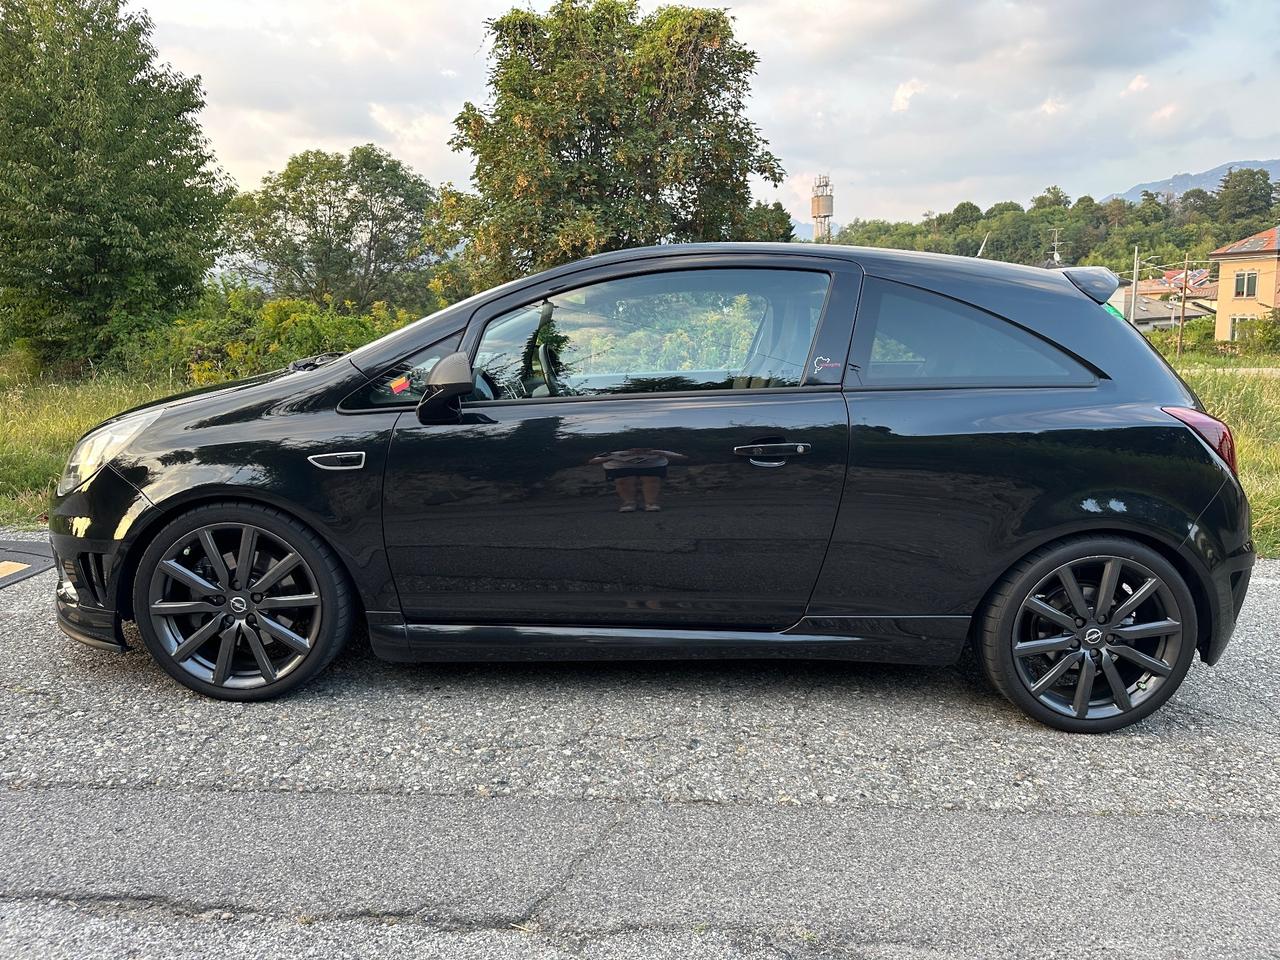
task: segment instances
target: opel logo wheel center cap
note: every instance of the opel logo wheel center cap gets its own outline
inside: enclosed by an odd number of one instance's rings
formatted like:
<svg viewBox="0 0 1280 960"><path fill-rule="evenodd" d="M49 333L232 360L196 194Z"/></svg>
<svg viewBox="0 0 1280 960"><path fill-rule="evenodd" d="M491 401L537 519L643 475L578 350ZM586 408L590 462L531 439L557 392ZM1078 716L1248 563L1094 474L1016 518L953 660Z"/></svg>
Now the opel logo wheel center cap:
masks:
<svg viewBox="0 0 1280 960"><path fill-rule="evenodd" d="M248 608L248 601L242 596L232 596L229 601L229 607L234 614L241 614L247 612Z"/></svg>
<svg viewBox="0 0 1280 960"><path fill-rule="evenodd" d="M1096 648L1102 645L1104 638L1104 634L1102 630L1094 625L1083 630L1080 637L1085 646L1091 648Z"/></svg>

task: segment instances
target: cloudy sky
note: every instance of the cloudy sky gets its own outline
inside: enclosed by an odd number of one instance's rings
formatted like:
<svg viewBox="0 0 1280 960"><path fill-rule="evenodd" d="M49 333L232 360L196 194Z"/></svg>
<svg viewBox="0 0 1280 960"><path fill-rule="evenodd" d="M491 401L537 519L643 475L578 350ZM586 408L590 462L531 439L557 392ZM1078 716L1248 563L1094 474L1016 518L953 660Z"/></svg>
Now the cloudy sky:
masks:
<svg viewBox="0 0 1280 960"><path fill-rule="evenodd" d="M1138 183L1231 161L1280 158L1280 117L1275 82L1280 72L1280 0L709 0L731 9L739 35L761 57L750 113L789 171L781 188L760 187L760 199L781 199L797 218L807 219L809 186L815 173L830 173L835 188L837 221L877 217L917 219L925 210L947 210L965 198L985 206L1003 198L1025 202L1048 183L1100 197ZM370 140L392 151L433 181L467 182L471 162L446 147L452 121L464 100L483 100L486 63L484 20L512 6L511 0L135 0L153 14L160 55L182 71L202 75L208 99L205 125L221 163L246 188L300 149L318 147L339 151Z"/></svg>

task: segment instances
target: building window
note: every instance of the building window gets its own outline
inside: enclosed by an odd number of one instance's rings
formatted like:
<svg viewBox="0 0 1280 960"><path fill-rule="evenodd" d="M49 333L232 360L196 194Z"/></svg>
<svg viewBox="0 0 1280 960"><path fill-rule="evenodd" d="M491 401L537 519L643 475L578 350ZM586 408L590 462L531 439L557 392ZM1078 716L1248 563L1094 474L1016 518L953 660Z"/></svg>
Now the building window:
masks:
<svg viewBox="0 0 1280 960"><path fill-rule="evenodd" d="M1251 314L1249 315L1232 315L1230 318L1230 334L1229 339L1232 341L1242 340L1248 338L1253 321L1257 321L1257 315Z"/></svg>
<svg viewBox="0 0 1280 960"><path fill-rule="evenodd" d="M1242 271L1235 273L1235 279L1234 298L1255 298L1257 294L1257 271Z"/></svg>

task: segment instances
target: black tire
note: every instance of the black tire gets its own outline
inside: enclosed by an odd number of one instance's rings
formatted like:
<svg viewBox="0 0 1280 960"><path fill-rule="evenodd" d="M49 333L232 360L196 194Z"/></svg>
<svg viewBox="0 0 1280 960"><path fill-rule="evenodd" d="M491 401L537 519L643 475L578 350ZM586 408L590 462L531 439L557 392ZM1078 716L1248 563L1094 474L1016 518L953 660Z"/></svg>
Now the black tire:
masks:
<svg viewBox="0 0 1280 960"><path fill-rule="evenodd" d="M347 576L331 549L312 531L290 515L269 507L241 502L222 502L196 507L169 522L146 548L138 565L133 586L134 615L144 643L157 663L184 686L212 698L237 701L268 700L296 689L324 670L341 651L353 627L354 606ZM239 578L246 556L248 572L242 584Z"/></svg>
<svg viewBox="0 0 1280 960"><path fill-rule="evenodd" d="M1136 541L1114 536L1087 536L1063 541L1035 551L1014 566L992 590L978 624L976 648L988 679L1007 698L1034 719L1067 732L1098 733L1119 729L1145 718L1167 701L1183 680L1194 658L1198 631L1194 600L1181 574L1158 552Z"/></svg>

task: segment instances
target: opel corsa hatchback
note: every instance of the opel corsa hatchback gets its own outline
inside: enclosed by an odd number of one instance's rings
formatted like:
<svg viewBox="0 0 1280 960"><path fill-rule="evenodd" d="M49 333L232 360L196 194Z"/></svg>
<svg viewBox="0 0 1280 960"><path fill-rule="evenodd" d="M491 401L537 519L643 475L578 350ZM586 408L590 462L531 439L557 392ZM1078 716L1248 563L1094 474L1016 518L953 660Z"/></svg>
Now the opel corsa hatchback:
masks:
<svg viewBox="0 0 1280 960"><path fill-rule="evenodd" d="M379 656L396 661L554 658L793 657L950 664L970 642L995 687L1032 717L1068 731L1110 731L1150 714L1174 693L1196 657L1213 665L1229 640L1248 582L1254 551L1231 436L1131 326L1102 308L1118 281L1101 268L1044 270L971 259L855 247L737 244L663 247L605 254L508 284L449 308L344 356L324 356L251 380L171 398L111 419L79 441L58 489L49 520L60 573L55 606L64 631L92 645L124 650L121 622L132 618L153 658L180 683L211 697L255 701L293 690L325 669L360 622Z"/></svg>

